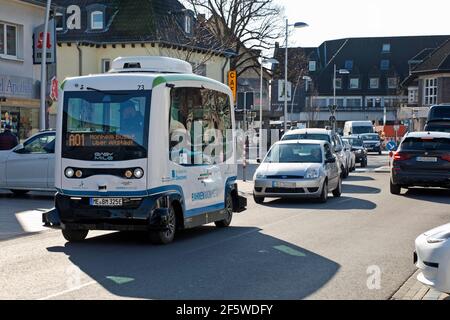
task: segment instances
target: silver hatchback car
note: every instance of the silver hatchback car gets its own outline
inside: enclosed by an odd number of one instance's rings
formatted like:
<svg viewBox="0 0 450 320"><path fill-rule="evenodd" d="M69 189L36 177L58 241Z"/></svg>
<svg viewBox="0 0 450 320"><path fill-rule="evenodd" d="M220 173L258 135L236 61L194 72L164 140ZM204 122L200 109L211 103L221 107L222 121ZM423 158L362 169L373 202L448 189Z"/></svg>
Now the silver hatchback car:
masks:
<svg viewBox="0 0 450 320"><path fill-rule="evenodd" d="M266 197L273 198L316 198L323 203L327 201L329 192L332 192L335 197L340 197L342 192L341 169L329 143L325 141L311 140L293 140L291 141L281 141L277 143L272 147L255 173L254 178L254 192L253 194L255 202L259 204L263 203Z"/></svg>

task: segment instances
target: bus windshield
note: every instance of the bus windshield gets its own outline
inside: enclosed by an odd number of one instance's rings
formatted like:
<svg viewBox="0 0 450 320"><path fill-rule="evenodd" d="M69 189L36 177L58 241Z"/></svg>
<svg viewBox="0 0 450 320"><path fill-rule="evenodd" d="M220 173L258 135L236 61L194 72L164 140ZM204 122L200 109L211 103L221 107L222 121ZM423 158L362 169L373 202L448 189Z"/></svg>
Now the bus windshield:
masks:
<svg viewBox="0 0 450 320"><path fill-rule="evenodd" d="M355 126L353 127L352 128L352 134L356 135L361 134L370 133L374 133L373 127L369 126Z"/></svg>
<svg viewBox="0 0 450 320"><path fill-rule="evenodd" d="M62 158L91 161L121 161L146 158L148 141L148 125L151 95L150 91L104 91L97 90L86 92L66 92L64 101L62 147Z"/></svg>

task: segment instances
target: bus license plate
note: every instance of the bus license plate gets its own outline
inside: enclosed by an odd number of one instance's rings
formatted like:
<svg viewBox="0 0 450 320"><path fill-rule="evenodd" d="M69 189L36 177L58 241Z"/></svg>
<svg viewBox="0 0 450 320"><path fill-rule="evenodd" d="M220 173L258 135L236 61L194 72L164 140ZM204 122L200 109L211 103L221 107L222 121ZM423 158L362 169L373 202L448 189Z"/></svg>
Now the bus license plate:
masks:
<svg viewBox="0 0 450 320"><path fill-rule="evenodd" d="M438 161L437 157L417 157L417 161L420 162L436 162Z"/></svg>
<svg viewBox="0 0 450 320"><path fill-rule="evenodd" d="M92 198L90 199L90 203L92 206L107 207L121 207L123 204L123 199L121 198Z"/></svg>

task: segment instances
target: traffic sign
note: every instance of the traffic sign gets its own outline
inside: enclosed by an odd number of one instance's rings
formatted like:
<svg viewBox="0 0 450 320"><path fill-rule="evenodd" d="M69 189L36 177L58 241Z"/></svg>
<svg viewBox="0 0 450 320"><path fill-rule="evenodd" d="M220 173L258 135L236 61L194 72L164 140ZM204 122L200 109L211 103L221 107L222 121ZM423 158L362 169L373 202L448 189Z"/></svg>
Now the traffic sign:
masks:
<svg viewBox="0 0 450 320"><path fill-rule="evenodd" d="M395 142L394 141L390 141L386 144L386 148L390 151L393 151L397 149L397 146Z"/></svg>
<svg viewBox="0 0 450 320"><path fill-rule="evenodd" d="M228 84L233 94L234 100L235 101L236 101L237 91L237 74L235 70L233 70L228 72Z"/></svg>
<svg viewBox="0 0 450 320"><path fill-rule="evenodd" d="M394 125L394 131L399 131L400 127L399 125Z"/></svg>
<svg viewBox="0 0 450 320"><path fill-rule="evenodd" d="M335 116L331 116L329 119L330 122L332 123L336 122L336 117Z"/></svg>

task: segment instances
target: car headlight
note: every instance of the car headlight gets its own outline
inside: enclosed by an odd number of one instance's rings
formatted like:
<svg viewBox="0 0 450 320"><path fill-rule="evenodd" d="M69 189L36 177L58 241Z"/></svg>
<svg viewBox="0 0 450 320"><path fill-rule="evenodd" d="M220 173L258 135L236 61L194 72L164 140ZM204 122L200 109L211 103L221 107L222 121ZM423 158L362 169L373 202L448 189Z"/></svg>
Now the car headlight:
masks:
<svg viewBox="0 0 450 320"><path fill-rule="evenodd" d="M319 171L315 169L308 169L305 176L306 179L317 179L319 176Z"/></svg>
<svg viewBox="0 0 450 320"><path fill-rule="evenodd" d="M266 179L267 176L261 173L256 172L258 173L255 174L255 178L258 179Z"/></svg>
<svg viewBox="0 0 450 320"><path fill-rule="evenodd" d="M361 154L365 151L361 149L360 149L358 151L357 149L357 153Z"/></svg>
<svg viewBox="0 0 450 320"><path fill-rule="evenodd" d="M377 144L376 142L376 147L382 146L380 145L382 144L378 142Z"/></svg>
<svg viewBox="0 0 450 320"><path fill-rule="evenodd" d="M427 238L427 241L429 244L433 244L442 243L446 241L450 238L450 232L442 232L444 233L439 233L435 235L431 236Z"/></svg>

